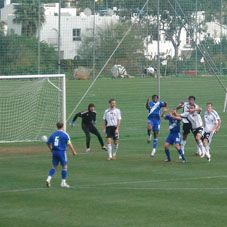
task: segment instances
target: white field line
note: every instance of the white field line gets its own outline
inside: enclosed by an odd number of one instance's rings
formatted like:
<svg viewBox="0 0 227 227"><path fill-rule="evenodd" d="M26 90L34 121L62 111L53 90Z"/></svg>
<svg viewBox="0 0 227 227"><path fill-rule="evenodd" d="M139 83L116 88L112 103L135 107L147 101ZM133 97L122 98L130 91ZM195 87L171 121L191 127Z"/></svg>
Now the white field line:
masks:
<svg viewBox="0 0 227 227"><path fill-rule="evenodd" d="M15 157L13 154L11 154L8 156L4 154L5 155L0 156L0 160L11 159L27 158L34 158L32 157L39 158L43 157L45 158L49 158L51 157L51 153L41 154L43 155L28 154L26 155L17 153ZM83 152L77 154L80 155L88 155L92 153L92 154L94 153L98 153L98 151L96 152L97 151L93 152L89 153L90 152L84 153L86 152L82 153ZM67 155L71 156L71 152L70 154Z"/></svg>
<svg viewBox="0 0 227 227"><path fill-rule="evenodd" d="M227 178L227 174L222 176L210 176L202 177L186 178L175 180L177 179L161 180L140 181L133 181L117 182L113 182L100 184L76 186L72 186L71 189L92 189L105 186L125 185L129 184L146 183L153 183L170 182L185 181L189 181L207 179ZM225 187L197 187L169 187L171 188L163 187L164 188L158 187L111 187L111 189L126 190L167 190L165 191L172 190L227 190L227 188ZM0 193L11 193L24 192L28 192L46 190L51 190L44 187L40 187L34 188L36 187L32 188L23 188L3 190L0 190Z"/></svg>
<svg viewBox="0 0 227 227"><path fill-rule="evenodd" d="M134 181L116 182L112 182L100 184L88 185L79 186L79 188L89 188L105 186L120 185L134 184L147 183L155 183L170 182L187 181L199 180L208 179L226 178L227 178L227 175L224 175L220 176L216 176L198 177L188 178L176 179L158 180L152 180L138 181Z"/></svg>
<svg viewBox="0 0 227 227"><path fill-rule="evenodd" d="M217 190L221 191L219 190L227 190L227 188L219 188L221 187L215 188L211 188L205 187L207 188L200 187L202 188L196 187L170 187L170 188L150 187L142 188L138 187L111 187L111 189L118 190L145 190L143 191L148 190L152 190L169 191L181 191L186 190L184 191L189 190L187 191L194 190L202 191L205 190L213 190L213 191Z"/></svg>

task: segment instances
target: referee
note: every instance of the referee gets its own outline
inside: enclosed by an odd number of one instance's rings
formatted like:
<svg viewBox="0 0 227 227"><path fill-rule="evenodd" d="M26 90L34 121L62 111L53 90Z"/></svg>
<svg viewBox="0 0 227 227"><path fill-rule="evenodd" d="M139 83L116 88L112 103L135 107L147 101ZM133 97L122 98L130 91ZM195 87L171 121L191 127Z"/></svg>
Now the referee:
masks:
<svg viewBox="0 0 227 227"><path fill-rule="evenodd" d="M117 108L116 107L116 103L115 99L110 99L109 102L109 108L105 110L103 117L104 123L104 130L106 134L107 142L107 146L108 156L107 160L115 160L118 148L119 136L119 130L121 118L121 113L119 109ZM114 143L114 147L112 147L112 139Z"/></svg>
<svg viewBox="0 0 227 227"><path fill-rule="evenodd" d="M72 127L79 116L80 117L82 118L81 126L86 136L86 152L90 152L90 143L91 137L90 133L91 133L97 136L98 139L102 149L105 150L106 150L103 140L99 132L95 126L96 120L95 104L91 103L88 106L88 110L83 112L76 113L71 123Z"/></svg>

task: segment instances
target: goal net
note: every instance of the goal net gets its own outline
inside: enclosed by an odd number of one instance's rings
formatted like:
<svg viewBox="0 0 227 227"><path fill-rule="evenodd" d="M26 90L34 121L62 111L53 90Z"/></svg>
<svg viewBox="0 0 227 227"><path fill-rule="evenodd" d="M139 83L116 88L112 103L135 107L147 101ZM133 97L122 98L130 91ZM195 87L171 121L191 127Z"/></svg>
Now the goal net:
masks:
<svg viewBox="0 0 227 227"><path fill-rule="evenodd" d="M0 143L15 142L20 142L39 141L42 135L50 135L51 132L56 129L56 121L62 121L65 123L66 114L65 81L65 75L58 74L56 75L41 75L7 76L0 76L0 126L1 130L0 137Z"/></svg>

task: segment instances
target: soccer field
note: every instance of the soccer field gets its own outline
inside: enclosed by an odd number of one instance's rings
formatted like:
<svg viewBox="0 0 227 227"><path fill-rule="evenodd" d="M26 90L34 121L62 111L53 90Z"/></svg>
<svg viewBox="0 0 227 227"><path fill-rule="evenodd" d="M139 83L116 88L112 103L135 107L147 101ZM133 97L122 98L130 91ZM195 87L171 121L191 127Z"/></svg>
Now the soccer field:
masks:
<svg viewBox="0 0 227 227"><path fill-rule="evenodd" d="M118 80L104 79L99 79L80 106L78 111L86 109L88 103L95 103L98 117L97 126L101 132L103 111L107 108L109 98L116 98L118 106L121 110L123 119L120 131L120 145L117 161L106 161L107 154L100 149L97 139L93 136L91 141L92 153L85 153L85 138L82 132L79 118L75 128L68 130L73 142L79 153L75 158L69 152L69 170L68 183L72 186L69 190L60 188L60 171L57 172L50 189L45 188L46 177L51 164L50 154L44 144L19 144L1 145L0 152L0 226L78 226L82 227L123 226L137 227L154 226L227 226L226 214L227 210L227 157L225 140L227 132L227 115L222 113L225 93L214 78L173 78L161 79L161 100L168 102L170 108L175 107L181 100L186 100L189 95L197 96L196 102L204 109L207 101L213 102L215 109L219 112L222 119L222 126L220 131L215 137L211 148L212 158L211 163L194 155L196 148L195 142L190 134L186 148L187 163L183 164L178 160L177 152L171 147L172 163L164 163L165 157L163 147L164 140L168 133L168 122L162 120L158 151L154 159L150 159L151 144L146 144L146 115L145 104L146 98L157 92L157 81L149 78L145 79ZM67 112L70 114L85 91L90 82L69 80L67 84ZM227 85L227 78L223 81Z"/></svg>

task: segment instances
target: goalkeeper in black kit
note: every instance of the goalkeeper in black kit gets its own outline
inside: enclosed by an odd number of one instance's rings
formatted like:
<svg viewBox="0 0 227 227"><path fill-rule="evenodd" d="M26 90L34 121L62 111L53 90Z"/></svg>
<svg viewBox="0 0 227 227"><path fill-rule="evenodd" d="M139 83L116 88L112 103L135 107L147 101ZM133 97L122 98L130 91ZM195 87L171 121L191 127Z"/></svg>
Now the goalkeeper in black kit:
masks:
<svg viewBox="0 0 227 227"><path fill-rule="evenodd" d="M86 152L90 152L91 151L90 147L91 133L97 136L98 139L102 149L105 150L106 150L106 146L105 146L102 138L99 132L95 126L96 120L96 118L95 105L92 103L88 105L88 110L83 112L78 112L80 113L75 114L74 118L72 119L71 126L74 126L76 121L78 117L81 117L82 119L81 126L86 136Z"/></svg>

